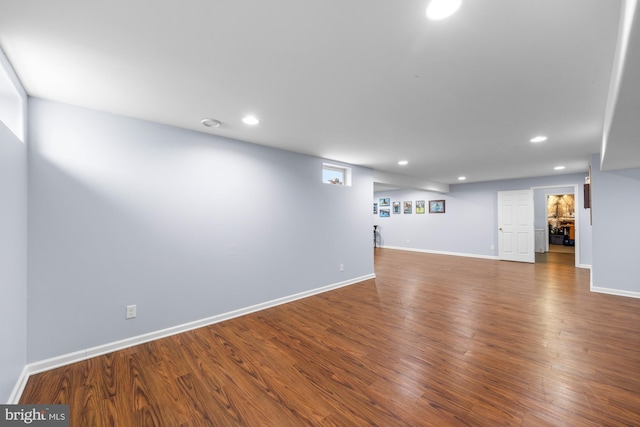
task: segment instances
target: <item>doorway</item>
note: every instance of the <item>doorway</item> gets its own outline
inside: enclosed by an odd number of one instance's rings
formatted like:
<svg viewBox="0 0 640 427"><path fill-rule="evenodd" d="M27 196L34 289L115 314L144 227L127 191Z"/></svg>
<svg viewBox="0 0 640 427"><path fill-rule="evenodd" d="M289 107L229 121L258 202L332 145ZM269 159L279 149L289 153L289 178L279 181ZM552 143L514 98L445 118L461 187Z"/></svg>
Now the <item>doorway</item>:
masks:
<svg viewBox="0 0 640 427"><path fill-rule="evenodd" d="M571 253L575 253L575 199L574 194L556 194L552 195L547 195L547 218L548 240L548 252Z"/></svg>
<svg viewBox="0 0 640 427"><path fill-rule="evenodd" d="M535 189L536 258L535 262L561 264L579 266L579 223L576 208L578 203L577 192L577 185L576 186L548 187Z"/></svg>

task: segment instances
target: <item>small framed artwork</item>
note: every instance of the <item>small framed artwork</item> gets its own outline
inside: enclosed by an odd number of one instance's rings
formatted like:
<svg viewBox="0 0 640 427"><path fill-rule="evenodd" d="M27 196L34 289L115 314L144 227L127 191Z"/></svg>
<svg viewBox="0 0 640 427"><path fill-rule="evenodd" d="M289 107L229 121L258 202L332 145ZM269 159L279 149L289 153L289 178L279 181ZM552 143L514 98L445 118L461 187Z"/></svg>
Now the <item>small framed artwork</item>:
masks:
<svg viewBox="0 0 640 427"><path fill-rule="evenodd" d="M380 198L380 207L386 207L390 206L390 198Z"/></svg>
<svg viewBox="0 0 640 427"><path fill-rule="evenodd" d="M378 214L378 203L375 203L374 201L373 206L373 213L374 215Z"/></svg>
<svg viewBox="0 0 640 427"><path fill-rule="evenodd" d="M430 200L429 203L429 213L445 213L445 200Z"/></svg>
<svg viewBox="0 0 640 427"><path fill-rule="evenodd" d="M412 201L404 201L404 214L412 214Z"/></svg>
<svg viewBox="0 0 640 427"><path fill-rule="evenodd" d="M380 217L389 217L390 215L390 210L388 209L380 209Z"/></svg>
<svg viewBox="0 0 640 427"><path fill-rule="evenodd" d="M424 214L425 212L425 201L423 200L420 200L416 201L416 210L415 208L416 214Z"/></svg>
<svg viewBox="0 0 640 427"><path fill-rule="evenodd" d="M393 214L400 214L401 212L400 202L393 202L392 206L392 210Z"/></svg>

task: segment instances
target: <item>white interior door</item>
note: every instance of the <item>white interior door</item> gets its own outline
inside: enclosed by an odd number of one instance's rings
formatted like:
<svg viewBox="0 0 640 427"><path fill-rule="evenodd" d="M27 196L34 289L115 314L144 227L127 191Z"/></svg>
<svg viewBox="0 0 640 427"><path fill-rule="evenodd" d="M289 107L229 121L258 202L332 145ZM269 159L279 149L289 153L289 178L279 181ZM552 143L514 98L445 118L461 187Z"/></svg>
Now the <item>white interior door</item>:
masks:
<svg viewBox="0 0 640 427"><path fill-rule="evenodd" d="M533 190L520 190L516 191L508 191L498 192L498 255L501 260L535 263L534 240L534 230L533 223L534 219L533 200Z"/></svg>

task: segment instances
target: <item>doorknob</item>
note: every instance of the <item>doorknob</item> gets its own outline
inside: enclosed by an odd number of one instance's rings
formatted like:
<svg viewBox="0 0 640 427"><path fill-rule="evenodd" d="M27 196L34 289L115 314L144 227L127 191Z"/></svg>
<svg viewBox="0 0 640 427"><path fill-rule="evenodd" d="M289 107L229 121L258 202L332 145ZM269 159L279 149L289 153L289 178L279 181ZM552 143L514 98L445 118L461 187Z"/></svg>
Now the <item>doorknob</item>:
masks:
<svg viewBox="0 0 640 427"><path fill-rule="evenodd" d="M502 226L501 228L500 226L499 231L503 231Z"/></svg>

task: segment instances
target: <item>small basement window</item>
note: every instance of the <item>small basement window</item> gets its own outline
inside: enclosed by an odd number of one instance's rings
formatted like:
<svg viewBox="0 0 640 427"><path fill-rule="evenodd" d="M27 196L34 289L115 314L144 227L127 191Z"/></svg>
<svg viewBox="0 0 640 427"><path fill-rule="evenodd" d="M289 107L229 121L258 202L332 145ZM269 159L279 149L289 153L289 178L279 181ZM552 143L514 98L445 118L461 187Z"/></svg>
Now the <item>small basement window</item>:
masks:
<svg viewBox="0 0 640 427"><path fill-rule="evenodd" d="M323 163L323 174L322 179L323 183L328 184L344 186L351 186L351 170L350 168L334 165Z"/></svg>

